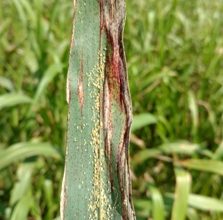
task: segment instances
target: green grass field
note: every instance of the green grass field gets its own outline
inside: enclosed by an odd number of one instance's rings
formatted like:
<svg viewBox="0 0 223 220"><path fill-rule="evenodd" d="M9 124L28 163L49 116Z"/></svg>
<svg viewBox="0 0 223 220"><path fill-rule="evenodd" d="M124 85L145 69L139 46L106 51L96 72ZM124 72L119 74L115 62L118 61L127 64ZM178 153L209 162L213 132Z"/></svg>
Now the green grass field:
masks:
<svg viewBox="0 0 223 220"><path fill-rule="evenodd" d="M138 219L169 220L223 220L223 214L223 76L223 0L167 0L163 1L153 0L127 0L127 18L125 32L125 44L134 114L130 150L133 186L133 198ZM48 220L59 219L59 199L62 176L66 133L67 107L65 96L66 75L68 66L69 42L71 37L72 11L72 0L0 0L0 220Z"/></svg>

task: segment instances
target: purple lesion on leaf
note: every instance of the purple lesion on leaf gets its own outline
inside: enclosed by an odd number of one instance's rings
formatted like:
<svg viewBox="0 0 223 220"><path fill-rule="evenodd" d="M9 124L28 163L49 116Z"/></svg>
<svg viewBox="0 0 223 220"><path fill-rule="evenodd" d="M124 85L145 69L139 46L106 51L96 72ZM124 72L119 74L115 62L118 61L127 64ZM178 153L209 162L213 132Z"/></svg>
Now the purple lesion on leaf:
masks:
<svg viewBox="0 0 223 220"><path fill-rule="evenodd" d="M108 46L107 44L106 65L106 72L105 76L107 79L110 92L115 100L117 101L122 109L123 110L125 91L125 82L126 84L125 77L126 73L125 64L125 57L123 52L122 35L123 31L124 9L124 0L111 0L107 1L100 0L101 3L100 10L104 10L100 13L103 13L101 24L101 30L104 30L106 37Z"/></svg>
<svg viewBox="0 0 223 220"><path fill-rule="evenodd" d="M100 6L100 39L104 33L107 41L106 65L105 70L104 97L103 103L104 113L104 127L105 153L107 158L109 171L110 175L111 189L113 192L114 172L116 173L116 178L118 179L119 185L117 190L120 191L120 194L122 202L122 217L124 220L131 219L135 219L131 198L131 183L130 179L128 155L129 136L132 119L132 114L130 97L129 92L125 57L122 37L123 35L123 27L125 15L125 0L99 0ZM112 110L114 102L117 103L124 117L123 128L118 128L115 124L115 119ZM121 134L117 150L113 149L112 142L113 136L112 132L114 129L120 129ZM115 168L112 164L112 161L116 163ZM114 154L115 158L112 158Z"/></svg>

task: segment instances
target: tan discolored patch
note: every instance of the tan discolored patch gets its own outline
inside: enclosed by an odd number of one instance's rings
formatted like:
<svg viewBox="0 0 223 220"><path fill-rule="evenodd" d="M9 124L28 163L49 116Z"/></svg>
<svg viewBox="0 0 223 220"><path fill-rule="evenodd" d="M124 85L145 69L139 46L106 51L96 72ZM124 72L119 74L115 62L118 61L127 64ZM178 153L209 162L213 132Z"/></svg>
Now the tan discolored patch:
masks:
<svg viewBox="0 0 223 220"><path fill-rule="evenodd" d="M77 91L79 103L80 105L81 111L82 113L84 101L84 92L83 77L83 60L81 60L80 69L78 83L78 87Z"/></svg>

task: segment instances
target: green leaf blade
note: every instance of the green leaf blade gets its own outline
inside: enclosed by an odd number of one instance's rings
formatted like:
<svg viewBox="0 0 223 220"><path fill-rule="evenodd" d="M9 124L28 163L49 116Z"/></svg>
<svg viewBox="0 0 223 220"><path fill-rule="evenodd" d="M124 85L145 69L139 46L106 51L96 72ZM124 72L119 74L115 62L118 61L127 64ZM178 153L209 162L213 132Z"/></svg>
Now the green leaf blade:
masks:
<svg viewBox="0 0 223 220"><path fill-rule="evenodd" d="M181 170L177 170L175 171L176 177L176 189L174 198L174 202L172 212L171 220L185 220L187 211L188 201L191 183L191 178L189 173L185 171Z"/></svg>
<svg viewBox="0 0 223 220"><path fill-rule="evenodd" d="M21 93L9 93L7 94L1 95L0 98L0 110L7 107L11 107L22 104L27 104L32 102L31 98Z"/></svg>

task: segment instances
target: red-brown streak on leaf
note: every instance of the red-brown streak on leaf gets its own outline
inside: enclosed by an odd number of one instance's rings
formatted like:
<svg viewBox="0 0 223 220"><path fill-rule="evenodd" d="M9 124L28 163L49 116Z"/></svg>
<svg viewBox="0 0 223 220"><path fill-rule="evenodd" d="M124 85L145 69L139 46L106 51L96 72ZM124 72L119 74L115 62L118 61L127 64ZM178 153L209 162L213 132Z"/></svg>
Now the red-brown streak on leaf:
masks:
<svg viewBox="0 0 223 220"><path fill-rule="evenodd" d="M106 59L106 76L108 80L109 88L114 99L118 102L120 107L122 108L123 106L123 96L122 98L124 92L123 85L124 82L123 77L126 73L123 70L123 58L125 57L121 57L122 53L120 46L122 47L122 44L119 38L120 34L122 37L123 27L123 18L121 9L118 8L120 0L116 1L111 1L105 6L103 10L104 14L103 23L105 27L104 28L106 33L108 45ZM109 17L106 13L106 6L109 13ZM117 4L116 6L113 4Z"/></svg>
<svg viewBox="0 0 223 220"><path fill-rule="evenodd" d="M124 17L124 0L100 0L100 12L103 13L103 18L101 15L100 30L100 36L103 29L106 35L107 43L106 65L105 70L104 97L103 102L104 106L104 110L103 114L104 118L104 127L105 149L106 155L108 158L109 163L112 163L111 131L113 129L111 123L108 124L108 117L112 122L111 115L112 102L117 102L125 116L125 123L123 127L117 154L116 156L117 176L119 180L119 189L121 193L122 203L122 219L124 220L135 219L134 211L131 199L131 187L128 157L129 134L132 118L130 97L129 92L126 66L124 50L122 41ZM109 167L110 176L112 176L112 164L107 164ZM110 177L112 188L112 178Z"/></svg>
<svg viewBox="0 0 223 220"><path fill-rule="evenodd" d="M99 45L101 46L102 30L103 32L104 26L104 17L103 13L104 5L104 0L99 0L100 10L100 40L99 38L100 42L99 41L100 44Z"/></svg>
<svg viewBox="0 0 223 220"><path fill-rule="evenodd" d="M104 139L104 144L106 160L108 168L110 182L111 192L115 191L114 190L113 185L114 182L112 168L112 149L110 144L111 140L112 130L111 117L112 119L111 109L110 96L107 79L105 75L105 78L103 88L103 110L102 108L104 121L103 125ZM105 28L104 17L104 0L99 0L100 12L100 26L99 45L99 51L101 51L102 46L102 42L103 32Z"/></svg>
<svg viewBox="0 0 223 220"><path fill-rule="evenodd" d="M61 192L65 193L62 195L62 201L63 203L61 207L64 209L67 203L67 197L66 193L67 195L67 190L66 183L65 182L66 178L64 175L64 181L63 179L64 183L63 184L64 190ZM65 212L62 211L63 215L63 219L65 219Z"/></svg>
<svg viewBox="0 0 223 220"><path fill-rule="evenodd" d="M80 69L78 82L78 86L77 90L78 98L80 106L81 111L82 113L84 101L84 92L83 77L83 59L81 59L80 64Z"/></svg>
<svg viewBox="0 0 223 220"><path fill-rule="evenodd" d="M123 128L122 141L119 146L119 150L116 157L117 159L116 164L117 162L117 170L120 187L122 200L123 201L122 205L123 205L122 209L124 214L123 219L129 219L129 207L124 204L124 200L126 203L127 201L130 206L130 208L132 208L131 193L131 185L129 168L128 157L129 134L130 128L130 118L127 116L126 118L125 127Z"/></svg>

